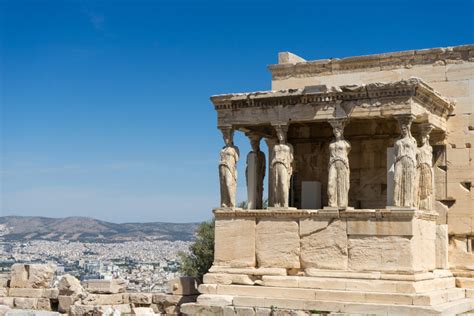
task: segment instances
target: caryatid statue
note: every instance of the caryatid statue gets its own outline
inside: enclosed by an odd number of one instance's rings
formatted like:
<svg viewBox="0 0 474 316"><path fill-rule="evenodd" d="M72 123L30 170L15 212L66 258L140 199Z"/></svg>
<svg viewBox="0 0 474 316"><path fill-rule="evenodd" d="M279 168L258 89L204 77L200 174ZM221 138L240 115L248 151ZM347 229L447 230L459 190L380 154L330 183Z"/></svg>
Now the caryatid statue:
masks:
<svg viewBox="0 0 474 316"><path fill-rule="evenodd" d="M239 159L239 149L233 143L233 134L234 132L232 128L221 128L225 145L220 152L219 173L220 181L221 203L221 207L235 207L236 205L237 170L237 163Z"/></svg>
<svg viewBox="0 0 474 316"><path fill-rule="evenodd" d="M350 172L348 156L351 149L350 143L344 139L343 134L345 120L333 120L329 122L333 128L333 133L335 137L331 142L329 146L329 163L328 167L329 171L328 176L328 201L329 207L340 208L348 208L348 196L350 185Z"/></svg>
<svg viewBox="0 0 474 316"><path fill-rule="evenodd" d="M432 210L432 205L434 190L433 191L434 177L434 172L432 166L433 150L429 142L430 137L429 135L433 127L429 124L424 124L421 128L421 146L417 150L418 176L418 208L424 210Z"/></svg>
<svg viewBox="0 0 474 316"><path fill-rule="evenodd" d="M275 127L277 135L278 143L274 145L273 152L273 157L271 163L272 170L274 174L274 182L275 188L274 187L273 207L289 207L289 196L290 182L293 170L292 168L293 158L293 147L289 144L286 143L286 136L287 126L277 126Z"/></svg>
<svg viewBox="0 0 474 316"><path fill-rule="evenodd" d="M411 134L411 125L413 118L410 116L401 116L397 118L400 124L401 134L400 138L395 142L394 149L395 158L394 161L394 184L393 205L399 207L415 207L416 197L416 185L417 162L416 158L417 148L417 143L415 139Z"/></svg>
<svg viewBox="0 0 474 316"><path fill-rule="evenodd" d="M248 209L262 209L263 205L263 184L265 175L266 165L265 155L260 149L260 142L261 136L251 135L249 136L252 149L247 156L246 180L247 180L248 205Z"/></svg>

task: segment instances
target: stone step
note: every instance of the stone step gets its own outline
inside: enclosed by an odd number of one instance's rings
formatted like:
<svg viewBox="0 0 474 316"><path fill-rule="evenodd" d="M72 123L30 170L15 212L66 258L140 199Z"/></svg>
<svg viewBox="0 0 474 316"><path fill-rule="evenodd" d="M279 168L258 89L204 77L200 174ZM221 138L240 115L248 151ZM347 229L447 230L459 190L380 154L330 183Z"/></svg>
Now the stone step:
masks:
<svg viewBox="0 0 474 316"><path fill-rule="evenodd" d="M340 290L299 289L291 288L281 288L257 286L225 285L218 285L212 288L206 287L201 287L203 294L215 294L222 296L251 296L267 298L296 299L304 299L309 301L316 300L324 300L342 302L382 303L387 303L399 305L408 305L431 306L465 298L465 289L453 288L445 290L437 290L421 294L405 294L383 293L364 291L356 292L352 292Z"/></svg>
<svg viewBox="0 0 474 316"><path fill-rule="evenodd" d="M462 288L474 289L474 278L468 277L456 277L456 286Z"/></svg>
<svg viewBox="0 0 474 316"><path fill-rule="evenodd" d="M299 311L314 312L318 311L321 314L326 314L342 316L363 315L384 315L389 316L400 315L413 316L436 315L457 315L470 312L474 305L474 299L463 299L438 305L433 307L421 306L399 305L364 303L349 303L325 301L314 301L310 302L303 300L277 299L267 299L255 297L235 297L233 300L233 305L222 306L193 303L185 304L181 306L181 311L184 315L209 316L235 315L235 313L226 313L226 311L246 310L245 315L251 316L270 315L272 310L291 310L295 312L295 315L300 315Z"/></svg>
<svg viewBox="0 0 474 316"><path fill-rule="evenodd" d="M413 281L379 280L368 280L341 278L308 277L290 276L262 276L262 285L270 287L306 288L316 289L337 290L341 290L358 292L363 291L406 294L407 293L423 293L435 290L441 290L455 287L455 277L446 277L429 280Z"/></svg>
<svg viewBox="0 0 474 316"><path fill-rule="evenodd" d="M455 315L469 311L474 308L474 299L462 299L433 306L397 305L377 303L338 302L321 300L313 301L293 299L263 298L259 297L234 297L233 302L233 306L248 306L264 308L275 308L301 310L305 310L310 311L314 310L332 312L357 313L365 314L388 315L405 315L409 316L438 315Z"/></svg>

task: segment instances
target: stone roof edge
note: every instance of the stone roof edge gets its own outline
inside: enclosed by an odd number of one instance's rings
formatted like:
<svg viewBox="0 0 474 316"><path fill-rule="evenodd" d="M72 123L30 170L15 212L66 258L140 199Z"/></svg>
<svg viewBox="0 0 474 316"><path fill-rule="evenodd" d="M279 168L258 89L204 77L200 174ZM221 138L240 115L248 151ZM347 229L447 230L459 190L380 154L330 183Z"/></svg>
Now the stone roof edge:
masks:
<svg viewBox="0 0 474 316"><path fill-rule="evenodd" d="M343 58L325 59L292 63L284 63L269 65L268 68L272 75L272 80L280 80L293 77L308 77L317 75L320 76L359 71L366 69L377 70L387 70L399 68L409 68L415 65L425 65L429 64L438 65L443 65L453 63L474 62L474 44L456 46L441 48L435 48L386 53L378 54Z"/></svg>
<svg viewBox="0 0 474 316"><path fill-rule="evenodd" d="M443 110L442 112L451 113L454 108L454 103L449 99L444 97L421 79L414 77L409 79L385 83L380 82L361 85L345 85L333 87L319 86L309 86L304 88L273 91L261 91L246 93L240 93L215 95L210 98L213 103L216 110L223 109L230 109L244 107L252 107L257 106L258 101L269 101L273 101L277 105L291 103L280 102L277 100L293 97L300 98L303 103L314 103L333 102L337 100L343 100L343 94L351 95L360 99L397 96L389 91L402 91L405 93L409 92L413 97L418 98L423 101L431 101ZM233 103L238 105L236 108Z"/></svg>

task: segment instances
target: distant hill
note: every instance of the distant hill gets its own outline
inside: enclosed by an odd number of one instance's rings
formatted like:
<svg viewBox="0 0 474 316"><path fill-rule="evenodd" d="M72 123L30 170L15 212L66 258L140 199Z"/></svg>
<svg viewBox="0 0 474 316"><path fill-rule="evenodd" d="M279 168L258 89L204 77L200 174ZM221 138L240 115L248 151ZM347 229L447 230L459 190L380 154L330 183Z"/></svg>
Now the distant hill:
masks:
<svg viewBox="0 0 474 316"><path fill-rule="evenodd" d="M51 240L64 240L88 242L112 242L146 240L171 240L169 241L181 240L188 241L193 239L198 223L182 223L184 224L172 223L155 222L147 223L128 223L118 224L99 220L87 217L74 217L58 218L36 217L8 216L0 217L0 240L6 241Z"/></svg>

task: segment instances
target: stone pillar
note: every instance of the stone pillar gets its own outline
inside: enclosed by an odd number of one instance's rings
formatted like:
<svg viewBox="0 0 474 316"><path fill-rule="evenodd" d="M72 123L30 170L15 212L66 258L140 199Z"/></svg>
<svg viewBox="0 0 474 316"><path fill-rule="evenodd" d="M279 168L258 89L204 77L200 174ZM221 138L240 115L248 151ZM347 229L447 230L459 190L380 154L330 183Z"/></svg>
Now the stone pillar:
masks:
<svg viewBox="0 0 474 316"><path fill-rule="evenodd" d="M290 183L293 170L293 149L292 145L287 143L287 136L288 124L279 124L274 127L276 131L278 142L273 147L273 156L270 164L272 168L272 173L274 177L273 184L273 188L274 192L271 207L285 208L289 208L289 199Z"/></svg>
<svg viewBox="0 0 474 316"><path fill-rule="evenodd" d="M427 122L420 125L420 142L421 146L417 148L417 178L418 182L417 191L417 207L421 210L426 210L430 211L433 209L434 191L434 177L432 148L429 142L430 136L433 126Z"/></svg>
<svg viewBox="0 0 474 316"><path fill-rule="evenodd" d="M395 159L394 166L394 176L393 199L392 205L396 208L412 208L416 207L417 185L416 181L417 175L417 143L411 132L411 126L414 116L410 114L408 115L400 115L396 116L400 126L401 136L395 141L394 148Z"/></svg>
<svg viewBox="0 0 474 316"><path fill-rule="evenodd" d="M395 160L394 147L388 147L386 152L387 154L387 196L386 200L387 206L393 206L394 181L394 166Z"/></svg>
<svg viewBox="0 0 474 316"><path fill-rule="evenodd" d="M233 143L233 138L234 130L230 127L220 127L222 132L225 145L220 152L219 170L220 186L221 200L220 207L232 208L236 207L237 170L237 163L239 159L239 149Z"/></svg>
<svg viewBox="0 0 474 316"><path fill-rule="evenodd" d="M253 134L248 135L252 147L252 151L247 155L246 180L247 184L248 202L248 209L262 209L263 205L263 183L265 175L266 165L265 159L265 155L259 148L261 137Z"/></svg>
<svg viewBox="0 0 474 316"><path fill-rule="evenodd" d="M268 206L273 206L274 204L273 200L274 194L274 190L275 186L274 181L274 174L271 162L273 159L274 154L273 149L277 141L275 138L265 138L265 143L267 144L268 150L269 174L268 172Z"/></svg>
<svg viewBox="0 0 474 316"><path fill-rule="evenodd" d="M328 196L328 204L330 208L344 209L348 208L348 196L350 185L350 170L348 156L351 149L351 146L349 142L345 140L343 135L346 119L342 118L329 121L333 129L334 137L329 146L328 180L328 188L327 192Z"/></svg>

